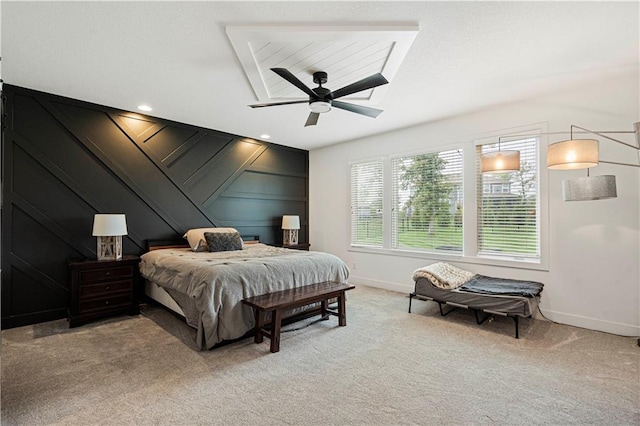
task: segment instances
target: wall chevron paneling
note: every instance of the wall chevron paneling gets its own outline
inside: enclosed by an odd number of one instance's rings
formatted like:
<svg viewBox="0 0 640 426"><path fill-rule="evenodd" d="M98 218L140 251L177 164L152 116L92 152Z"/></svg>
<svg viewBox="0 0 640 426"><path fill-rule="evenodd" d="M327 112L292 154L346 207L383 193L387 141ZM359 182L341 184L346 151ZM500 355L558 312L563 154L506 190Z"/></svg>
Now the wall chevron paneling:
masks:
<svg viewBox="0 0 640 426"><path fill-rule="evenodd" d="M139 254L143 252L146 240L178 238L189 228L207 226L234 226L244 235L259 235L262 242L273 243L281 241L280 221L283 214L298 214L301 218L300 242L307 242L308 190L308 152L216 131L160 119L5 84L3 88L2 175L2 329L66 317L68 301L67 261L74 258L95 258L96 242L91 233L94 213L126 213L129 234L124 239L124 253Z"/></svg>

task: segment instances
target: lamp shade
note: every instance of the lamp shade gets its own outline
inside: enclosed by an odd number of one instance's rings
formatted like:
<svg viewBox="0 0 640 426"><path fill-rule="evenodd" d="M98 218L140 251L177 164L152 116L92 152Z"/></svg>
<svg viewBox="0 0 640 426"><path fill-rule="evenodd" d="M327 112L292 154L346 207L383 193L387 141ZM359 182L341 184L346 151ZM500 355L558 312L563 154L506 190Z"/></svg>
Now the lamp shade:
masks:
<svg viewBox="0 0 640 426"><path fill-rule="evenodd" d="M127 235L127 228L125 214L95 214L92 235L95 236L120 236Z"/></svg>
<svg viewBox="0 0 640 426"><path fill-rule="evenodd" d="M559 142L549 145L547 153L547 165L548 169L561 170L582 169L597 166L599 161L599 148L598 141L593 139L580 139L576 140L568 140Z"/></svg>
<svg viewBox="0 0 640 426"><path fill-rule="evenodd" d="M617 197L616 180L614 175L602 175L600 176L589 176L564 180L563 183L563 197L564 201L575 201L598 200Z"/></svg>
<svg viewBox="0 0 640 426"><path fill-rule="evenodd" d="M282 229L300 229L300 221L299 216L295 215L284 215L282 219Z"/></svg>
<svg viewBox="0 0 640 426"><path fill-rule="evenodd" d="M515 172L520 170L520 151L514 150L504 150L500 151L496 151L482 154L480 158L481 162L481 173L500 173Z"/></svg>

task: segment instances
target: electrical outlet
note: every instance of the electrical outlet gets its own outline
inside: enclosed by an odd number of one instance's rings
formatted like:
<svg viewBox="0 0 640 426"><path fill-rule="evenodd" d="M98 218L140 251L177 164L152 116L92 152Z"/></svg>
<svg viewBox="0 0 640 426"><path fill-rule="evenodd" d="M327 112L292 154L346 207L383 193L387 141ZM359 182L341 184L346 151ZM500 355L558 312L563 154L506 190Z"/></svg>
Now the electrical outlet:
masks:
<svg viewBox="0 0 640 426"><path fill-rule="evenodd" d="M357 264L354 260L354 262L352 262L352 269L355 270L357 269Z"/></svg>

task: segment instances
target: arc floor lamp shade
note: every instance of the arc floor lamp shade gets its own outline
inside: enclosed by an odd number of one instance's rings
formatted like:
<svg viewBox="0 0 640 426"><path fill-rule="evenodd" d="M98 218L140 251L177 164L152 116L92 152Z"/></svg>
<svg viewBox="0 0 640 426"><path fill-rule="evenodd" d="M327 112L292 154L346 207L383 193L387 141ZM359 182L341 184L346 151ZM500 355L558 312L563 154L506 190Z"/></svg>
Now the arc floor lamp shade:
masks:
<svg viewBox="0 0 640 426"><path fill-rule="evenodd" d="M294 245L298 244L298 234L300 227L300 220L299 216L295 215L284 215L282 219L283 239L283 245Z"/></svg>
<svg viewBox="0 0 640 426"><path fill-rule="evenodd" d="M92 235L97 237L97 256L98 260L118 260L122 259L122 236L127 234L127 228L125 214L95 214L94 219Z"/></svg>
<svg viewBox="0 0 640 426"><path fill-rule="evenodd" d="M593 139L574 139L559 142L549 145L547 152L547 168L555 170L570 170L587 168L597 166L599 162L599 145L597 140Z"/></svg>
<svg viewBox="0 0 640 426"><path fill-rule="evenodd" d="M575 201L608 199L617 197L616 179L614 175L589 176L589 168L595 166L600 163L640 167L640 164L603 160L599 160L599 141L594 139L573 139L573 128L578 129L583 132L591 133L603 138L634 149L640 152L640 122L633 123L634 131L594 131L574 125L571 126L571 139L549 145L547 153L547 164L549 169L564 170L587 168L587 177L563 180L563 195L564 201ZM606 135L603 133L634 133L635 139L635 145Z"/></svg>
<svg viewBox="0 0 640 426"><path fill-rule="evenodd" d="M563 180L563 201L583 201L609 199L617 197L616 179L614 175L602 175L598 176L589 176Z"/></svg>
<svg viewBox="0 0 640 426"><path fill-rule="evenodd" d="M481 163L481 173L500 173L515 172L520 170L520 151L514 150L500 150L492 152L484 153L480 157Z"/></svg>

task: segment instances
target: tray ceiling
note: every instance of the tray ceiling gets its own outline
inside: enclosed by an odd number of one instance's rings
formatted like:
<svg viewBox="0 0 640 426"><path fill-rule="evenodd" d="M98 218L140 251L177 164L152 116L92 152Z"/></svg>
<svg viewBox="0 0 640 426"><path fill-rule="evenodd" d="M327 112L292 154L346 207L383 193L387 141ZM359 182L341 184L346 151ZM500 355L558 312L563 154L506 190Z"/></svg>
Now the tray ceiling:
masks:
<svg viewBox="0 0 640 426"><path fill-rule="evenodd" d="M2 78L6 83L134 112L142 103L154 108L148 115L258 139L269 133L271 142L309 150L469 113L515 102L549 102L547 96L573 88L615 84L638 76L639 52L639 2L343 1L126 1L116 2L94 1L3 1L2 6ZM312 72L321 68L328 73L327 88L334 90L379 71L392 83L365 94L372 99L344 99L351 103L364 104L385 111L375 119L335 108L322 116L317 126L303 126L310 112L307 104L254 109L249 104L306 99L304 94L268 70L272 66L290 67L297 77L313 89ZM635 83L627 95L638 97ZM589 106L605 112L608 104ZM425 147L442 141L425 139Z"/></svg>
<svg viewBox="0 0 640 426"><path fill-rule="evenodd" d="M418 32L418 25L409 26L323 27L227 26L226 31L246 75L259 101L275 101L307 99L307 95L271 71L270 68L286 68L309 87L314 88L318 86L313 81L312 74L317 71L328 72L328 81L324 86L335 90L374 74L381 73L391 83ZM344 98L363 104L378 104L390 85L386 85L358 93Z"/></svg>

